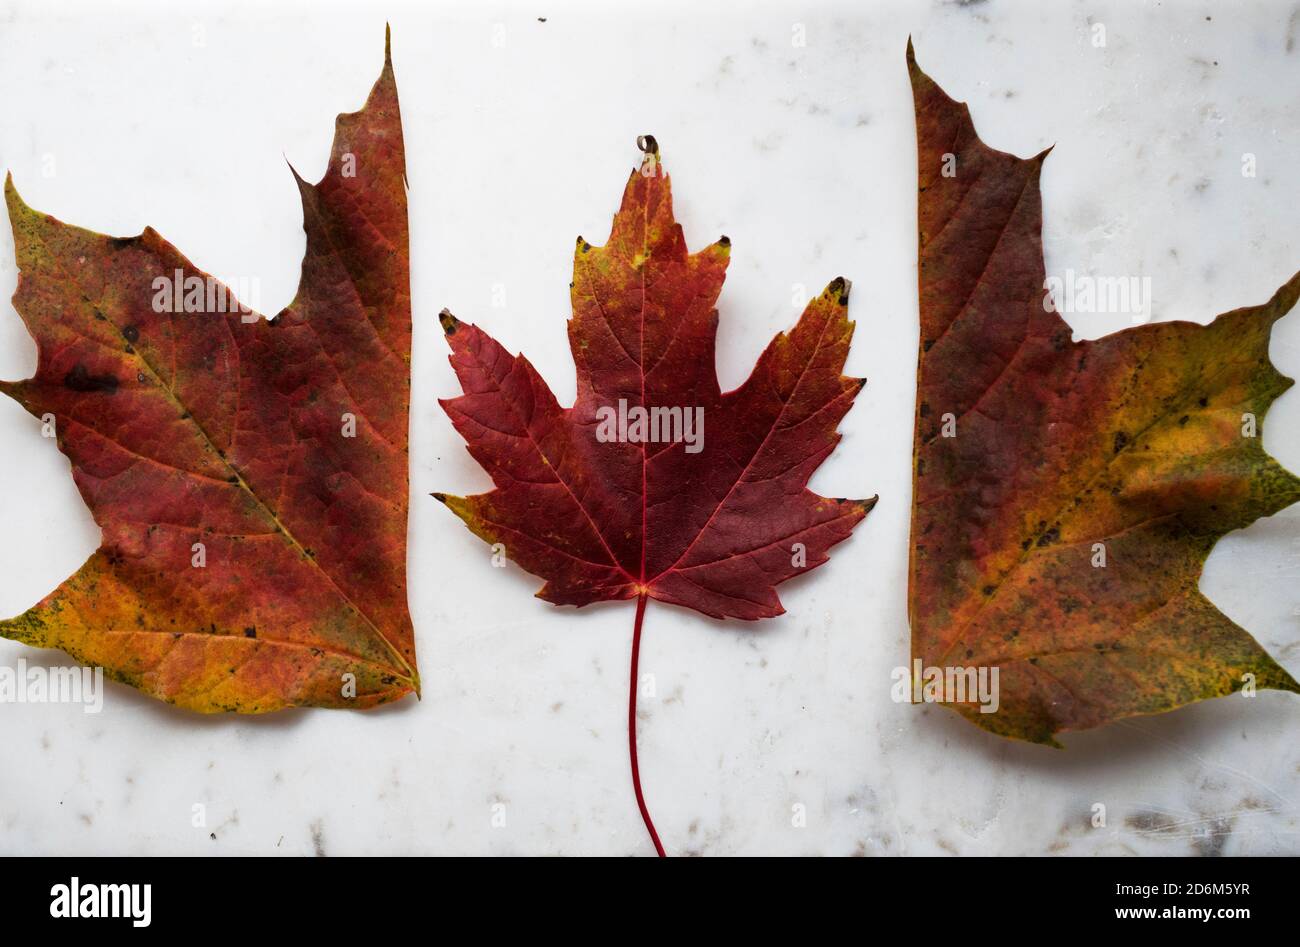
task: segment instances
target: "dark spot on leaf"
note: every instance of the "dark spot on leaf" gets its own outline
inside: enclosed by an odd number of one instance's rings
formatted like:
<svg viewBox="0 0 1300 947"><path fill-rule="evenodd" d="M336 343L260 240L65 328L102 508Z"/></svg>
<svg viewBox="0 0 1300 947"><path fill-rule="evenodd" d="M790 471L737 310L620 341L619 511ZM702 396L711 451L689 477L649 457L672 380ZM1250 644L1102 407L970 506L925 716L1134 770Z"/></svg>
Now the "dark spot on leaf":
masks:
<svg viewBox="0 0 1300 947"><path fill-rule="evenodd" d="M1126 433L1122 431L1117 431L1114 436L1113 447L1113 452L1117 454L1128 444L1128 437Z"/></svg>
<svg viewBox="0 0 1300 947"><path fill-rule="evenodd" d="M140 333L137 325L133 324L126 327L122 330L123 337L130 343L135 343L139 338Z"/></svg>
<svg viewBox="0 0 1300 947"><path fill-rule="evenodd" d="M82 363L78 363L64 376L63 383L66 388L80 392L105 392L111 395L116 393L119 385L117 378L111 374L95 375L91 374Z"/></svg>

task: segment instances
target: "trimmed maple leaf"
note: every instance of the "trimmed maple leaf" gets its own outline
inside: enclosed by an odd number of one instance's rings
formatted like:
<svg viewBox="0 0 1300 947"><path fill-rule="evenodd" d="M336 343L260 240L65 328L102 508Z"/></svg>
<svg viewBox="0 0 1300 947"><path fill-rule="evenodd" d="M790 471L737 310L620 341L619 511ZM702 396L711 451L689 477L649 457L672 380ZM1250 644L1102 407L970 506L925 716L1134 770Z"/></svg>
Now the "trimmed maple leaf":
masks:
<svg viewBox="0 0 1300 947"><path fill-rule="evenodd" d="M1076 341L1045 293L1039 177L1046 151L1027 161L989 148L976 135L967 107L950 99L918 66L908 43L919 151L920 341L909 600L913 659L924 668L999 668L1000 692L997 712L983 714L975 701L950 704L971 721L997 734L1055 745L1054 734L1232 693L1253 675L1256 687L1300 691L1296 681L1197 589L1204 561L1219 537L1300 500L1300 481L1265 453L1256 426L1274 399L1292 384L1267 359L1271 327L1300 297L1300 273L1263 305L1223 313L1207 326L1183 321L1140 325L1100 339Z"/></svg>
<svg viewBox="0 0 1300 947"><path fill-rule="evenodd" d="M836 427L865 381L841 375L854 326L847 318L849 283L837 278L808 306L793 329L771 341L744 385L722 394L715 371L716 303L731 253L727 237L692 255L672 212L670 184L652 137L645 136L643 163L630 176L606 246L577 241L568 335L578 377L574 407L564 409L526 358L512 355L485 333L444 311L441 318L464 395L441 402L471 453L492 477L496 489L470 498L437 494L483 541L502 545L510 558L546 582L537 595L553 604L582 606L599 601L636 599L629 721L634 788L657 851L663 853L641 797L635 753L636 664L646 600L651 598L720 618L760 619L784 613L774 586L827 561L829 547L846 538L876 500L826 499L806 489L807 480L840 440Z"/></svg>
<svg viewBox="0 0 1300 947"><path fill-rule="evenodd" d="M404 152L396 87L386 42L384 69L361 112L339 115L329 167L318 185L296 178L303 202L306 251L296 300L269 322L244 307L150 228L136 237L114 238L76 228L28 208L8 179L6 195L20 273L14 304L39 347L36 375L0 388L55 429L80 491L102 531L101 546L77 573L24 615L0 623L0 635L36 646L58 648L155 697L196 711L258 713L292 706L371 707L419 689L405 587L410 322Z"/></svg>

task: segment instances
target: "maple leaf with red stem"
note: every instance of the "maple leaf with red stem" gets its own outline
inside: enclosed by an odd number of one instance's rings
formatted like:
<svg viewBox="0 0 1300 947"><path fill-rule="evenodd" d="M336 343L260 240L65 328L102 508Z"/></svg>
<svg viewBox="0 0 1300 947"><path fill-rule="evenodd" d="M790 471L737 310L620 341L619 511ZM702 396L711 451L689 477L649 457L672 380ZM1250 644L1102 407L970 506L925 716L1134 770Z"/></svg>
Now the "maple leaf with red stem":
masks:
<svg viewBox="0 0 1300 947"><path fill-rule="evenodd" d="M578 378L574 407L564 409L526 358L510 354L487 334L444 311L441 317L463 396L441 402L474 457L493 478L495 490L467 498L434 493L482 539L502 547L524 569L546 580L537 595L552 604L582 606L599 601L636 599L629 697L629 752L638 806L659 855L664 853L641 793L636 752L637 660L648 599L691 608L715 618L762 619L784 613L774 586L826 562L829 548L846 537L877 501L825 498L807 490L808 479L839 442L838 425L865 381L841 375L854 327L847 317L849 282L837 278L808 306L793 329L770 342L747 381L732 392L721 393L714 366L718 300L731 250L727 237L692 255L672 214L670 184L652 136L644 137L642 165L631 173L606 246L577 241L568 332Z"/></svg>

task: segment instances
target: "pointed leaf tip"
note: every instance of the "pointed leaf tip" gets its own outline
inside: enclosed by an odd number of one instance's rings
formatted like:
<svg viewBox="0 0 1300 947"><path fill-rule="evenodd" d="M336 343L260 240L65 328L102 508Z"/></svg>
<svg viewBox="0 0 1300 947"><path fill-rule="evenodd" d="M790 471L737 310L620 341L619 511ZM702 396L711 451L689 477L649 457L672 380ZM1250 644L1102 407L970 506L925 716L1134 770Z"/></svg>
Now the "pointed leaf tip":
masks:
<svg viewBox="0 0 1300 947"><path fill-rule="evenodd" d="M27 206L17 189L13 179L12 171L7 171L4 188L6 204L12 214L14 210L19 209L26 208ZM11 224L15 223L11 219Z"/></svg>

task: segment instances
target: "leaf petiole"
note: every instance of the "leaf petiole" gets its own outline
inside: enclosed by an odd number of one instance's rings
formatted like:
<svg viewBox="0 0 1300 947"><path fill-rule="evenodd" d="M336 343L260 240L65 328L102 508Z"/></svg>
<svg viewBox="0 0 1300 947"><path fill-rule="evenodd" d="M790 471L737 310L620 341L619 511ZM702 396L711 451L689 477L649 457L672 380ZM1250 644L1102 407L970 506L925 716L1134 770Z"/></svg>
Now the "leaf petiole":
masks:
<svg viewBox="0 0 1300 947"><path fill-rule="evenodd" d="M637 719L636 715L637 699L639 654L647 596L643 594L638 597L634 626L630 668L629 707L628 724L629 749L632 779L637 803L644 823L659 857L666 857L666 853L659 838L645 802L640 781L636 739Z"/></svg>

